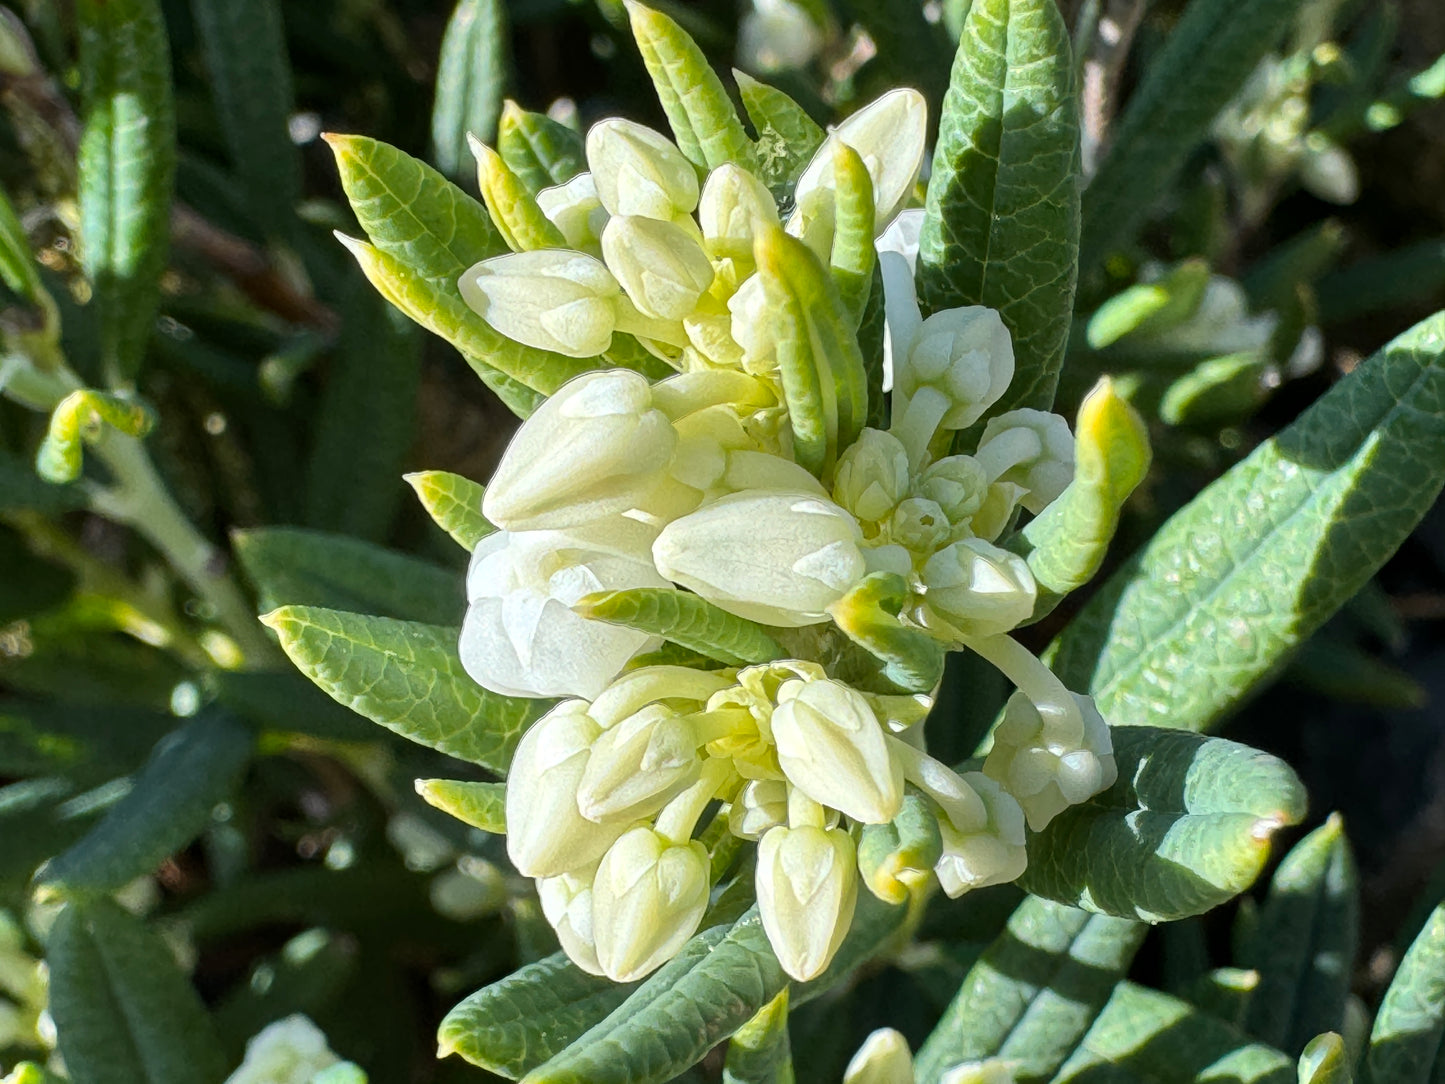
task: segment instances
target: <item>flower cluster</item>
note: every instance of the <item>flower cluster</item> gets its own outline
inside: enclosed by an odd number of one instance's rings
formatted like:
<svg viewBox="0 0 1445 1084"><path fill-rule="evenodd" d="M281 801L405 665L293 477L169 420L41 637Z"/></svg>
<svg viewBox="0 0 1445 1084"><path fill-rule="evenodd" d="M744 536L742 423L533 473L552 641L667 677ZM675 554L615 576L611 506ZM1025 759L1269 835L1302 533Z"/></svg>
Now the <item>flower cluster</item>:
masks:
<svg viewBox="0 0 1445 1084"><path fill-rule="evenodd" d="M1025 833L1115 781L1109 733L1088 698L1074 695L1007 633L1033 616L1039 592L1026 559L1002 545L1021 514L1039 515L1072 481L1074 440L1062 417L1027 408L992 413L1015 375L1011 336L996 311L974 306L922 314L912 283L920 212L909 211L924 151L925 107L915 91L889 92L832 132L800 174L786 215L760 179L734 162L700 173L664 135L622 119L599 122L585 139L589 171L535 197L543 223L488 202L514 252L477 263L460 280L463 297L498 332L528 346L584 359L653 355L676 372L654 383L634 368L597 368L563 385L520 428L487 487L482 510L497 530L474 549L460 656L478 683L502 695L565 698L523 736L507 778L508 853L519 871L536 879L544 913L577 966L627 982L660 967L700 926L718 880L734 868L739 841L756 841L755 890L762 922L785 971L803 981L826 969L850 927L859 886L896 902L934 879L951 895L1016 878L1026 866ZM1018 687L981 771L959 774L926 753L921 732L948 648L980 652ZM759 657L659 662L666 628L600 620L589 606L599 592L690 593L716 626L778 648ZM887 429L864 426L868 397L858 330L875 259L881 272L891 410ZM479 146L483 193L499 191L497 155ZM963 454L959 433L982 426Z"/></svg>

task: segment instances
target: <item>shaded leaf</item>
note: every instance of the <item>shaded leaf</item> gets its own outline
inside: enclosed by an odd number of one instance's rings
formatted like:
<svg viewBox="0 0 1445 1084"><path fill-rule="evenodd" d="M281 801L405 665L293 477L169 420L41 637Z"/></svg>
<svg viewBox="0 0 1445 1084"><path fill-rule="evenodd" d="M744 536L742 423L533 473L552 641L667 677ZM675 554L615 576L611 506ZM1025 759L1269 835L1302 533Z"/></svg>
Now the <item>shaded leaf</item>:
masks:
<svg viewBox="0 0 1445 1084"><path fill-rule="evenodd" d="M51 514L56 514L84 507L87 501L84 491L78 485L50 483L40 478L33 465L0 449L0 511L36 511Z"/></svg>
<svg viewBox="0 0 1445 1084"><path fill-rule="evenodd" d="M722 1075L723 1084L793 1084L794 1077L788 1029L789 989L786 985L776 997L761 1008L730 1040Z"/></svg>
<svg viewBox="0 0 1445 1084"><path fill-rule="evenodd" d="M584 596L572 607L581 616L626 626L655 635L729 665L740 666L773 661L785 657L784 649L761 626L730 614L692 593L663 588L638 588L626 590L596 593Z"/></svg>
<svg viewBox="0 0 1445 1084"><path fill-rule="evenodd" d="M1352 1061L1344 1040L1338 1033L1329 1032L1317 1036L1305 1046L1298 1063L1298 1084L1353 1084Z"/></svg>
<svg viewBox="0 0 1445 1084"><path fill-rule="evenodd" d="M431 119L433 157L442 172L458 180L471 171L472 159L467 147L468 132L490 144L496 132L505 82L509 50L506 10L503 0L458 0L443 36L435 83L436 92Z"/></svg>
<svg viewBox="0 0 1445 1084"><path fill-rule="evenodd" d="M1445 1035L1445 904L1437 906L1406 953L1382 1001L1371 1034L1363 1079L1371 1084L1426 1084L1439 1080L1445 1067L1442 1039Z"/></svg>

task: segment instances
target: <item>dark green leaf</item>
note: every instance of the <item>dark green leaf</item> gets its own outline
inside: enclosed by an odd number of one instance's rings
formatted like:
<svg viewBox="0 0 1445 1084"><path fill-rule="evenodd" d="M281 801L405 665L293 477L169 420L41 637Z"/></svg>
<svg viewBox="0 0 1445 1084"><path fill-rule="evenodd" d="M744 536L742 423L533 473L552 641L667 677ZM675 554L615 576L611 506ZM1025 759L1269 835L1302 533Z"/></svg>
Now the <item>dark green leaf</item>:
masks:
<svg viewBox="0 0 1445 1084"><path fill-rule="evenodd" d="M297 672L230 671L212 675L219 701L254 726L286 732L300 733L335 741L374 741L383 736L370 721L336 702Z"/></svg>
<svg viewBox="0 0 1445 1084"><path fill-rule="evenodd" d="M87 502L83 490L77 485L58 485L44 481L37 475L32 464L0 450L0 511L35 511L54 514L84 507Z"/></svg>
<svg viewBox="0 0 1445 1084"><path fill-rule="evenodd" d="M507 166L520 178L534 196L545 188L565 183L587 168L582 137L573 129L545 115L521 110L515 103L507 102L503 105L498 132L497 148Z"/></svg>
<svg viewBox="0 0 1445 1084"><path fill-rule="evenodd" d="M496 133L509 53L508 32L504 0L459 0L450 18L442 42L435 83L436 93L432 115L433 157L441 171L458 181L474 169L466 138L469 132L485 143L491 143Z"/></svg>

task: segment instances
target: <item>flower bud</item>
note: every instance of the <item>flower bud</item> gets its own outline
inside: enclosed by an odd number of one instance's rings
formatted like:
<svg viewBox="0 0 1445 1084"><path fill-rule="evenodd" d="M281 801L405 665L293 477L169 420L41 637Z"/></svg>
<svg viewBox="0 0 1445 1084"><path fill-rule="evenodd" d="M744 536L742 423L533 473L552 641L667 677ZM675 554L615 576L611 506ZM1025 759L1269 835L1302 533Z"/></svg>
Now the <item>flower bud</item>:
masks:
<svg viewBox="0 0 1445 1084"><path fill-rule="evenodd" d="M891 433L865 427L857 439L840 456L835 470L833 496L837 503L864 522L876 523L886 520L908 492L910 474L907 450Z"/></svg>
<svg viewBox="0 0 1445 1084"><path fill-rule="evenodd" d="M571 248L600 252L600 239L609 216L602 205L591 173L583 172L563 184L547 188L537 193L536 201L545 216L556 225Z"/></svg>
<svg viewBox="0 0 1445 1084"><path fill-rule="evenodd" d="M889 824L870 824L863 827L858 846L858 866L865 885L879 899L895 904L904 903L930 878L934 867L942 855L942 841L938 816L931 804L918 794L908 793L904 798L899 814Z"/></svg>
<svg viewBox="0 0 1445 1084"><path fill-rule="evenodd" d="M804 5L793 0L753 0L751 8L741 19L738 29L737 50L739 66L749 72L769 73L805 67L822 48L824 38L822 30Z"/></svg>
<svg viewBox="0 0 1445 1084"><path fill-rule="evenodd" d="M712 313L695 311L683 317L683 326L690 345L710 364L735 369L742 368L743 354L741 346L732 338L730 313L722 312Z"/></svg>
<svg viewBox="0 0 1445 1084"><path fill-rule="evenodd" d="M678 322L693 311L702 295L713 282L713 268L706 254L691 234L676 223L638 216L618 215L609 220L602 234L602 247L607 266L617 278L638 310L647 317Z"/></svg>
<svg viewBox="0 0 1445 1084"><path fill-rule="evenodd" d="M580 870L537 879L536 884L539 900L544 916L555 932L564 951L570 960L585 972L595 975L603 974L597 958L592 919L592 901L596 862Z"/></svg>
<svg viewBox="0 0 1445 1084"><path fill-rule="evenodd" d="M902 1034L890 1027L873 1031L859 1048L845 1069L842 1084L914 1084L913 1060L907 1041Z"/></svg>
<svg viewBox="0 0 1445 1084"><path fill-rule="evenodd" d="M886 823L894 818L901 807L903 791L903 769L890 752L881 724L864 695L833 678L809 681L793 680L784 682L777 692L777 706L772 715L771 726L780 766L790 782L819 804L839 810L851 819L864 823Z"/></svg>
<svg viewBox="0 0 1445 1084"><path fill-rule="evenodd" d="M306 1084L325 1071L344 1064L330 1049L325 1035L306 1015L296 1013L268 1025L247 1041L243 1063L227 1080L226 1084Z"/></svg>
<svg viewBox="0 0 1445 1084"><path fill-rule="evenodd" d="M827 620L827 609L865 574L865 561L859 547L862 532L851 515L828 500L803 492L746 491L721 498L667 525L654 543L653 554L658 572L735 615L781 627L797 627Z"/></svg>
<svg viewBox="0 0 1445 1084"><path fill-rule="evenodd" d="M1006 1059L990 1058L984 1060L964 1062L951 1067L939 1079L939 1084L1016 1084L1013 1066L1017 1064Z"/></svg>
<svg viewBox="0 0 1445 1084"><path fill-rule="evenodd" d="M895 542L903 546L911 552L922 555L934 552L949 537L951 525L941 506L937 502L921 497L910 497L901 502L895 510L890 525L890 533Z"/></svg>
<svg viewBox="0 0 1445 1084"><path fill-rule="evenodd" d="M734 164L728 163L713 170L709 175L702 191L698 215L708 254L715 259L730 258L741 263L752 263L753 238L760 225L778 225L777 209L771 193L754 175Z"/></svg>
<svg viewBox="0 0 1445 1084"><path fill-rule="evenodd" d="M1069 711L1061 705L1036 705L1019 691L1008 700L1002 720L994 731L994 744L983 766L984 773L1007 789L1022 806L1030 828L1038 832L1068 806L1080 803L1113 785L1118 777L1109 728L1089 696L1071 693L1077 711Z"/></svg>
<svg viewBox="0 0 1445 1084"><path fill-rule="evenodd" d="M809 981L825 971L850 928L856 902L857 880L854 845L846 830L807 826L794 828L778 826L766 832L758 846L756 884L758 906L764 930L785 972L798 981Z"/></svg>
<svg viewBox="0 0 1445 1084"><path fill-rule="evenodd" d="M1035 605L1037 587L1024 559L978 538L964 538L935 553L924 565L921 576L926 589L925 601L929 611L959 633L969 636L986 636L1011 630L1031 616Z"/></svg>
<svg viewBox="0 0 1445 1084"><path fill-rule="evenodd" d="M911 342L901 365L895 360L895 388L905 401L912 401L923 387L932 388L943 395L948 405L937 425L950 430L963 429L977 421L1005 392L1014 375L1014 355L1011 337L996 310L978 306L940 310L924 320Z"/></svg>
<svg viewBox="0 0 1445 1084"><path fill-rule="evenodd" d="M636 827L623 834L606 853L598 869L593 888L593 929L599 965L607 976L618 982L629 982L646 975L671 958L695 932L707 906L709 894L709 861L706 849L696 840L674 845L650 828Z"/></svg>
<svg viewBox="0 0 1445 1084"><path fill-rule="evenodd" d="M1065 419L1056 414L1030 409L1020 409L992 417L985 427L976 455L992 483L1013 482L1027 490L1020 499L1025 508L1036 515L1060 495L1072 480L1074 468L1074 442Z"/></svg>
<svg viewBox="0 0 1445 1084"><path fill-rule="evenodd" d="M651 704L603 732L594 743L575 798L582 815L595 822L621 821L630 822L654 813L695 780L699 766L697 733L691 721L664 704Z"/></svg>
<svg viewBox="0 0 1445 1084"><path fill-rule="evenodd" d="M622 292L616 279L599 260L580 252L558 249L543 249L502 255L478 262L461 275L458 285L463 298L496 332L525 345L583 359L597 356L609 348L616 323L616 302Z"/></svg>
<svg viewBox="0 0 1445 1084"><path fill-rule="evenodd" d="M525 732L518 746L508 773L506 796L507 851L515 867L526 877L547 877L584 867L598 859L618 837L621 827L599 825L584 818L578 809L576 795L594 741L602 731L588 715L586 701L564 701Z"/></svg>
<svg viewBox="0 0 1445 1084"><path fill-rule="evenodd" d="M638 215L666 221L692 212L698 205L699 192L696 170L672 142L654 130L624 119L612 118L593 125L586 138L586 156L602 205L613 215Z"/></svg>
<svg viewBox="0 0 1445 1084"><path fill-rule="evenodd" d="M958 455L940 459L929 466L918 479L914 487L916 495L927 498L938 503L951 524L957 526L965 524L982 507L988 488L988 480L981 465L972 456Z"/></svg>
<svg viewBox="0 0 1445 1084"><path fill-rule="evenodd" d="M946 895L955 898L970 890L1013 881L1023 874L1027 864L1023 811L1016 800L996 782L980 772L969 772L960 777L960 783L974 791L980 803L948 803L938 821L944 850L933 868Z"/></svg>
<svg viewBox="0 0 1445 1084"><path fill-rule="evenodd" d="M779 779L747 780L728 810L729 829L733 835L743 839L758 840L771 829L787 823L788 787L785 781Z"/></svg>

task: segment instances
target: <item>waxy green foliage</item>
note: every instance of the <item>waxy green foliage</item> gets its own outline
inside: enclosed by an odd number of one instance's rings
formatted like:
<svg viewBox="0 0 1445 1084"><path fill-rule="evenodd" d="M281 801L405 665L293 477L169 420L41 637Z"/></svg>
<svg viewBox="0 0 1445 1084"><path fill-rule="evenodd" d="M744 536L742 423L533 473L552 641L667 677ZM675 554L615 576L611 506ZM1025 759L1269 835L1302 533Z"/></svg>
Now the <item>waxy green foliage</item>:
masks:
<svg viewBox="0 0 1445 1084"><path fill-rule="evenodd" d="M622 591L602 592L584 596L572 608L582 616L623 625L659 636L673 643L729 665L740 666L768 662L786 657L782 648L763 627L725 611L694 594L665 588L637 588Z"/></svg>
<svg viewBox="0 0 1445 1084"><path fill-rule="evenodd" d="M495 531L495 527L480 512L485 487L460 475L444 471L423 471L405 475L404 479L414 490L423 506L434 521L468 552L472 551L478 541Z"/></svg>
<svg viewBox="0 0 1445 1084"><path fill-rule="evenodd" d="M1425 1084L1439 1080L1445 1067L1445 904L1436 907L1401 962L1375 1018L1363 1078L1366 1084Z"/></svg>
<svg viewBox="0 0 1445 1084"><path fill-rule="evenodd" d="M581 135L573 129L542 114L524 111L511 101L503 104L498 130L497 149L509 168L520 178L534 196L543 189L565 183L586 169L585 149Z"/></svg>

